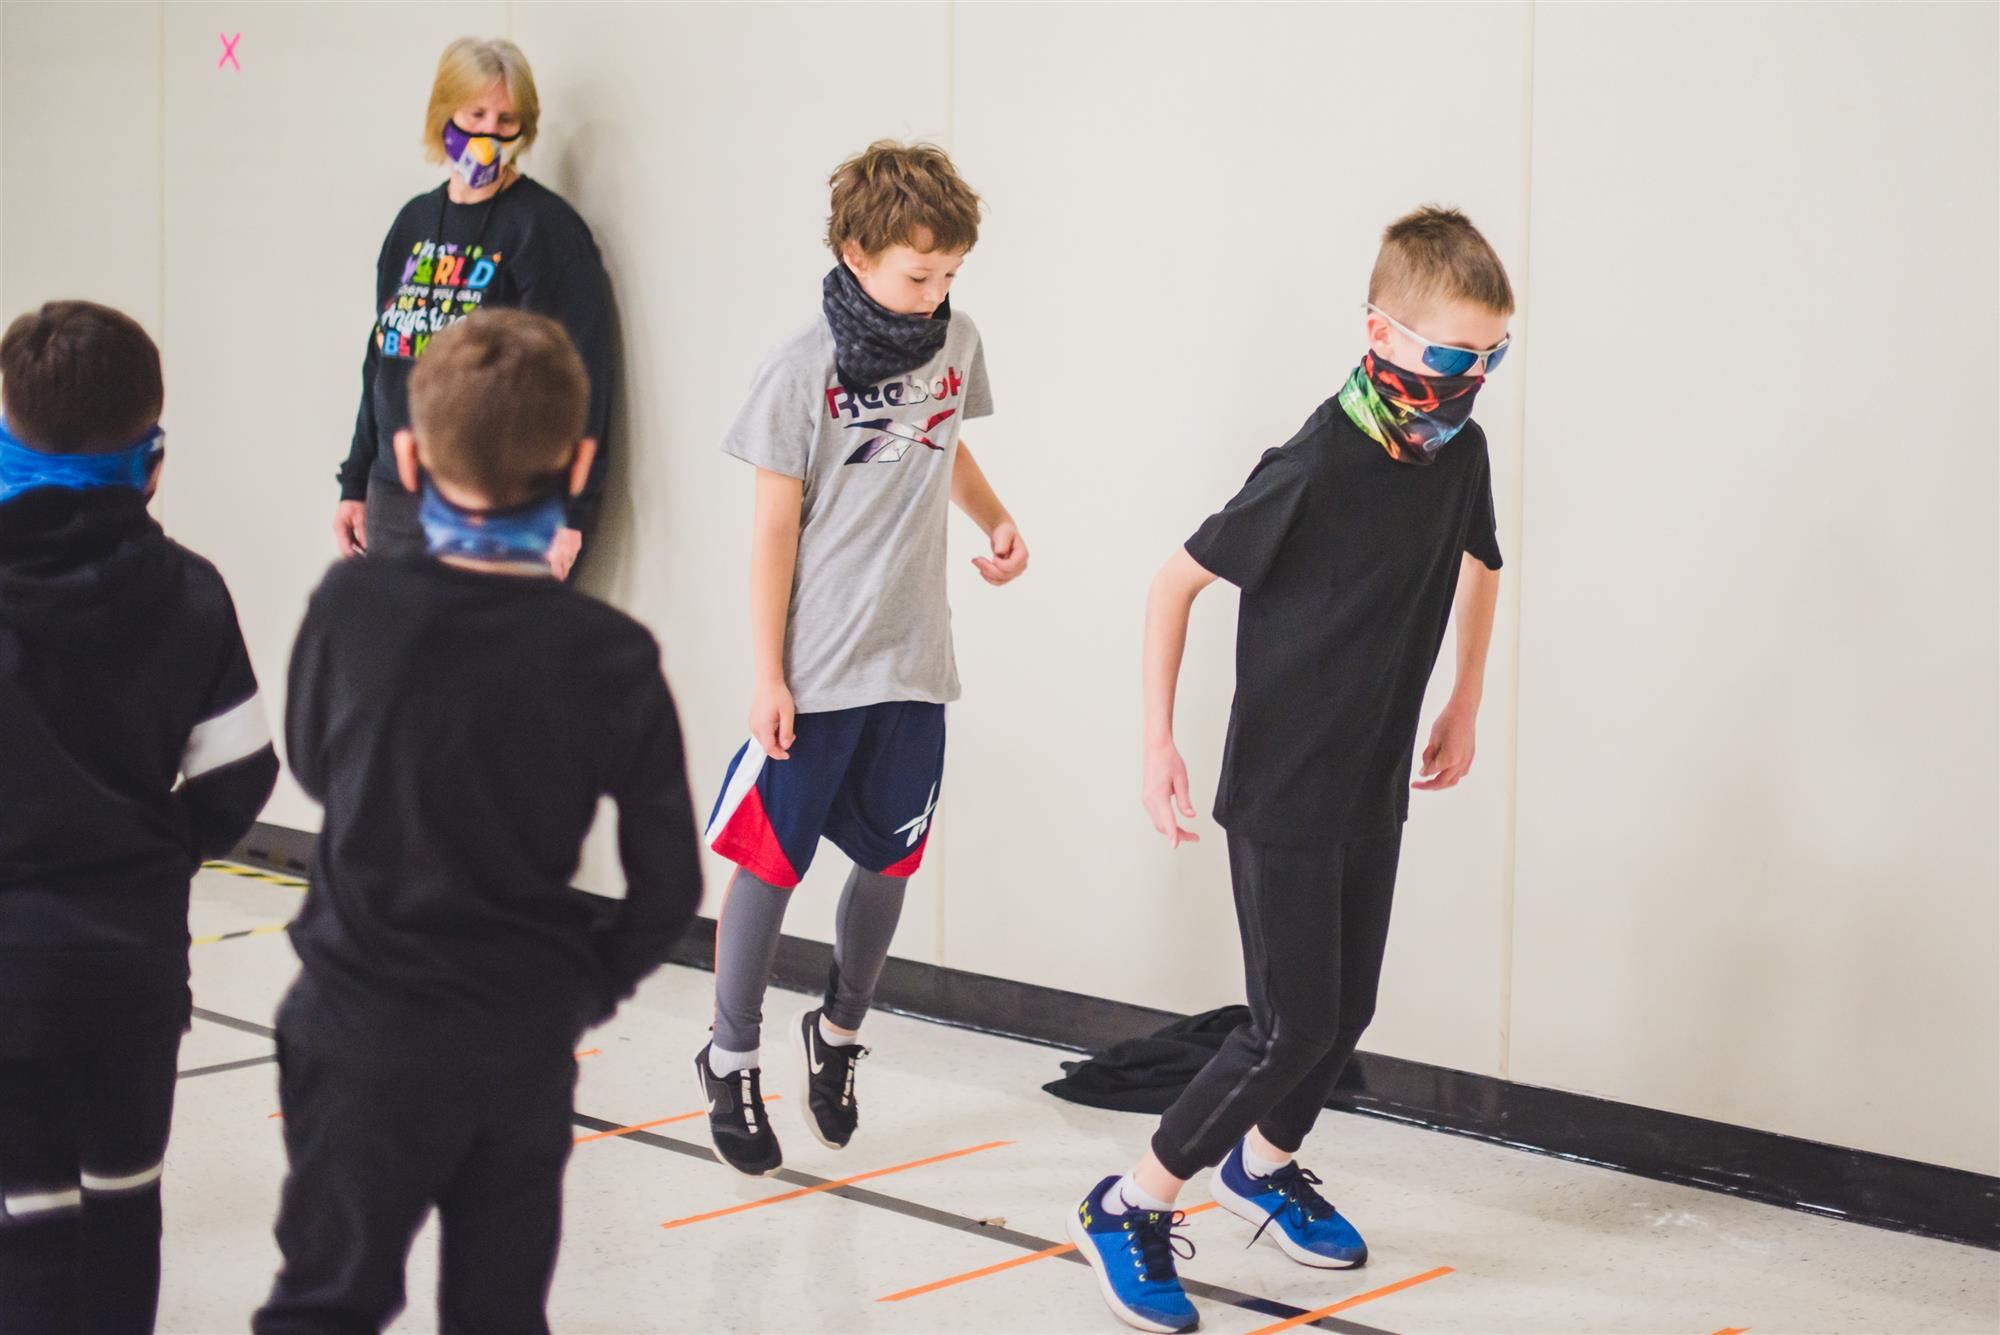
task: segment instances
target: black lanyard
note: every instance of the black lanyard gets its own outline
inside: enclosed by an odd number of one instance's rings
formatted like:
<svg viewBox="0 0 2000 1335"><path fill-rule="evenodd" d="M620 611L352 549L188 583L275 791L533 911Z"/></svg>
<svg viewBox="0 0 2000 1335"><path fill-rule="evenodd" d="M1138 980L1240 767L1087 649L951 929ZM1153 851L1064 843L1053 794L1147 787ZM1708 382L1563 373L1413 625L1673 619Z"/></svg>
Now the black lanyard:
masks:
<svg viewBox="0 0 2000 1335"><path fill-rule="evenodd" d="M482 250L484 238L496 212L500 201L511 186L503 183L502 187L489 199L477 233L471 245L463 252L469 259L475 251ZM445 243L444 225L450 201L448 181L441 189L440 210L436 230L435 246L441 251Z"/></svg>

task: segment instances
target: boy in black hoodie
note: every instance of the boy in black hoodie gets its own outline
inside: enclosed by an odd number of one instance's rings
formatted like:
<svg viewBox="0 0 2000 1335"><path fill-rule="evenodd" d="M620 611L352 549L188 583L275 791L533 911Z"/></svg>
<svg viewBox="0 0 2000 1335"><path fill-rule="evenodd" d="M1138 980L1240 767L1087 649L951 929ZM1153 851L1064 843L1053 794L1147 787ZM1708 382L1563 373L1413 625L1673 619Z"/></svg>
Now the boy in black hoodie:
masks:
<svg viewBox="0 0 2000 1335"><path fill-rule="evenodd" d="M168 539L146 511L164 461L161 364L155 344L129 316L88 302L53 302L13 322L0 345L0 847L0 1332L151 1331L158 1300L162 1169L175 1088L177 1047L190 1019L188 906L191 877L204 859L226 853L249 828L272 790L278 769L231 598L214 566Z"/></svg>
<svg viewBox="0 0 2000 1335"><path fill-rule="evenodd" d="M313 596L292 657L286 728L288 759L303 788L326 806L313 883L291 934L304 970L277 1014L284 1132L290 1165L277 1232L285 1264L253 1328L260 1333L378 1331L403 1307L405 1256L428 1211L439 1211L442 1238L438 1299L441 1329L493 1335L548 1331L543 1309L559 1246L562 1178L570 1150L575 1044L665 959L699 902L700 866L680 733L653 636L635 620L555 580L546 557L595 452L584 434L590 382L562 327L546 316L500 309L475 314L438 334L410 378L411 425L394 440L402 485L419 496L428 552L336 565ZM615 800L627 895L605 915L568 889L601 795Z"/></svg>

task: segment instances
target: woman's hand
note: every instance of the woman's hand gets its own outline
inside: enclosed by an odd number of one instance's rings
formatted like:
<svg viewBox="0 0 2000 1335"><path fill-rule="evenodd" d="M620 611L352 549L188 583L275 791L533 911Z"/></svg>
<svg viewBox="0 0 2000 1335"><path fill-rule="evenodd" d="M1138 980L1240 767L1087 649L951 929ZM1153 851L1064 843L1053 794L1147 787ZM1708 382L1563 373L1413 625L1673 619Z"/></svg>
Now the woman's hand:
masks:
<svg viewBox="0 0 2000 1335"><path fill-rule="evenodd" d="M364 501L343 500L338 504L333 527L337 548L341 557L347 559L365 554L367 545L366 526L366 505Z"/></svg>

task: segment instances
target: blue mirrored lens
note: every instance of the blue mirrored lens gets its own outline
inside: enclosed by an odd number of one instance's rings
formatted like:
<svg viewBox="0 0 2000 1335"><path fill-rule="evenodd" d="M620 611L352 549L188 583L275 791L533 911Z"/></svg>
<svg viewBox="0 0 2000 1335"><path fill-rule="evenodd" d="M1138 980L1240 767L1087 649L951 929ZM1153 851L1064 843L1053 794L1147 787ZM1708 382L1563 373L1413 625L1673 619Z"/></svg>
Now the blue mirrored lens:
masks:
<svg viewBox="0 0 2000 1335"><path fill-rule="evenodd" d="M1508 343L1501 346L1488 354L1486 362L1486 373L1491 374L1501 363L1512 345Z"/></svg>
<svg viewBox="0 0 2000 1335"><path fill-rule="evenodd" d="M1423 356L1424 363L1442 376L1459 376L1469 370L1478 359L1477 354L1467 351L1432 345L1426 347Z"/></svg>

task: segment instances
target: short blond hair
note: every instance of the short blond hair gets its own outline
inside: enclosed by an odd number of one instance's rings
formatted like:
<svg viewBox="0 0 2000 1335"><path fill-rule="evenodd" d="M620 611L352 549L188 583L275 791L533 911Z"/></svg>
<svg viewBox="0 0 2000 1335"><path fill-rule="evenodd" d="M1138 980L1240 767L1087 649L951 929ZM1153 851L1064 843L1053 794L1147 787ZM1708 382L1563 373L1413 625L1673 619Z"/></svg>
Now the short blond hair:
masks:
<svg viewBox="0 0 2000 1335"><path fill-rule="evenodd" d="M536 138L539 120L539 100L529 62L519 48L508 40L465 37L450 43L440 57L426 114L423 139L427 160L443 164L447 159L442 137L445 125L456 110L480 97L496 82L505 83L520 123L520 136L515 148L515 157L526 152Z"/></svg>
<svg viewBox="0 0 2000 1335"><path fill-rule="evenodd" d="M1466 215L1454 208L1426 205L1394 221L1385 231L1369 285L1368 300L1407 321L1440 302L1468 301L1501 315L1512 315L1516 304L1505 269L1495 251Z"/></svg>
<svg viewBox="0 0 2000 1335"><path fill-rule="evenodd" d="M585 433L590 389L587 371L563 327L547 316L512 308L478 311L432 337L410 376L408 399L411 423L427 467L445 481L474 489L495 506L523 503L550 474L564 465Z"/></svg>

